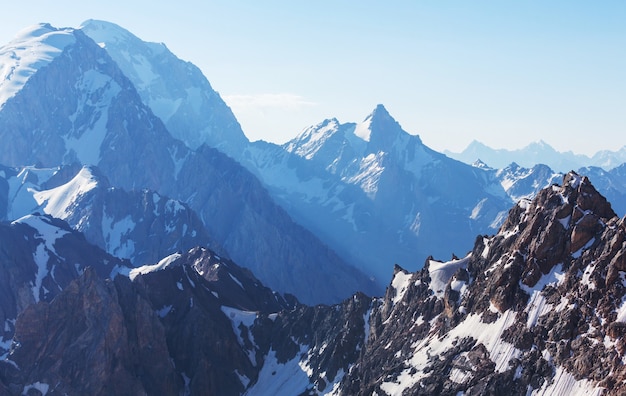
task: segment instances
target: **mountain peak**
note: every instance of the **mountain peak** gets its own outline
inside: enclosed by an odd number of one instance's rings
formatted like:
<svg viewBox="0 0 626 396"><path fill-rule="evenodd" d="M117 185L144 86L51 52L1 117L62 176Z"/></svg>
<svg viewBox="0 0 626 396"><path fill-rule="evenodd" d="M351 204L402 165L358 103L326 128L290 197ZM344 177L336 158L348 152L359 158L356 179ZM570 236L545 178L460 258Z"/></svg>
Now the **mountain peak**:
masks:
<svg viewBox="0 0 626 396"><path fill-rule="evenodd" d="M369 143L370 149L376 151L380 150L385 151L390 151L391 149L401 136L408 136L408 133L404 131L398 122L394 119L383 105L379 104L365 119L362 123L357 124L354 131L355 135L364 141Z"/></svg>
<svg viewBox="0 0 626 396"><path fill-rule="evenodd" d="M79 28L100 46L106 48L110 46L120 46L124 47L129 45L136 46L141 44L144 42L129 31L114 23L102 20L89 19L83 22ZM151 50L162 51L166 47L162 44L150 43L148 44L152 44Z"/></svg>
<svg viewBox="0 0 626 396"><path fill-rule="evenodd" d="M113 23L97 20L87 20L79 28L108 53L135 87L142 100L165 125L171 134L191 148L196 149L205 143L233 157L247 145L248 141L231 111L198 68L192 64L178 58L162 43L144 41L123 28Z"/></svg>
<svg viewBox="0 0 626 396"><path fill-rule="evenodd" d="M486 169L492 169L484 162L479 158L477 160L472 163L472 166L477 168Z"/></svg>
<svg viewBox="0 0 626 396"><path fill-rule="evenodd" d="M371 114L373 115L371 116L378 115L383 116L390 117L390 115L386 108L385 108L383 104L377 104L377 105Z"/></svg>
<svg viewBox="0 0 626 396"><path fill-rule="evenodd" d="M66 46L76 42L73 33L74 29L69 28L57 29L46 23L41 23L26 28L19 32L11 42L0 48L0 108L4 105L6 101L17 93L37 70L49 63L60 54Z"/></svg>

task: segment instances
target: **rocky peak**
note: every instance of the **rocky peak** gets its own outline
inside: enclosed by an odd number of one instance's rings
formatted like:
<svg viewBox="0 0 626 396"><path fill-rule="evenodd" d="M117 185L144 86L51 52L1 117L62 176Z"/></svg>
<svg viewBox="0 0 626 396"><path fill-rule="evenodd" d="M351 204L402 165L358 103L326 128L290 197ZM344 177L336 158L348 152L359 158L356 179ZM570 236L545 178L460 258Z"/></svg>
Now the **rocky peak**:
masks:
<svg viewBox="0 0 626 396"><path fill-rule="evenodd" d="M477 168L484 169L492 169L484 162L479 158L480 159L478 159L472 163L472 166Z"/></svg>
<svg viewBox="0 0 626 396"><path fill-rule="evenodd" d="M369 116L361 123L356 125L354 134L368 143L368 152L375 152L379 151L390 152L398 142L399 139L409 136L402 128L398 122L393 118L382 104L379 104Z"/></svg>
<svg viewBox="0 0 626 396"><path fill-rule="evenodd" d="M318 152L324 148L333 138L340 129L341 125L335 117L331 119L327 119L316 125L307 128L295 138L284 145L286 151L307 159L311 159L316 156Z"/></svg>

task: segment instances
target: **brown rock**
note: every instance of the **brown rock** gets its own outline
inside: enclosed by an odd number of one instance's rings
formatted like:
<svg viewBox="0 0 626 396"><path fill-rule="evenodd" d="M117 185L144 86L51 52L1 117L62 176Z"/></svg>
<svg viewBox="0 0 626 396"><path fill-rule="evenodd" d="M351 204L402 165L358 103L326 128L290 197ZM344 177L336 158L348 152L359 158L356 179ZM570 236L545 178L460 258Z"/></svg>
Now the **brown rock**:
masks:
<svg viewBox="0 0 626 396"><path fill-rule="evenodd" d="M587 213L574 225L571 236L570 252L573 253L585 246L602 228L599 216L594 213Z"/></svg>

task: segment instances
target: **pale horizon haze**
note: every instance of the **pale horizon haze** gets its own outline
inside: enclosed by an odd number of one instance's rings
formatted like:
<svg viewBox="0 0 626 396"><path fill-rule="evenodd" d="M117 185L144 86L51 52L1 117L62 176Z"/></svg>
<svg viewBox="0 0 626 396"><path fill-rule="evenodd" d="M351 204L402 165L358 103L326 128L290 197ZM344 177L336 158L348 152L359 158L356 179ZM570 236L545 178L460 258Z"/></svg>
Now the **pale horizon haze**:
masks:
<svg viewBox="0 0 626 396"><path fill-rule="evenodd" d="M341 122L361 122L380 102L408 133L419 134L425 144L436 150L461 151L474 139L496 148L518 149L540 139L559 150L591 155L602 149L617 150L626 145L626 2L542 1L509 2L467 1L322 1L308 2L278 1L193 1L161 2L113 0L102 4L64 0L52 2L34 0L24 4L13 2L3 5L0 27L0 46L9 42L22 28L45 21L56 27L77 27L86 19L102 19L118 24L145 41L162 42L179 58L196 64L234 112L249 139L284 143L307 127L334 116Z"/></svg>

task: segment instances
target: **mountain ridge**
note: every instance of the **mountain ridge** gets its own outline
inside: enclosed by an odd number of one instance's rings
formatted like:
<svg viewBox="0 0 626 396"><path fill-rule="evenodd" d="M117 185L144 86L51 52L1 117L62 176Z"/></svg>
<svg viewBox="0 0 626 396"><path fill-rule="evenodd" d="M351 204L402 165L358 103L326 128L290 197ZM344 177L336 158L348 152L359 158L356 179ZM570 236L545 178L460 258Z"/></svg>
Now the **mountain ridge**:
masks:
<svg viewBox="0 0 626 396"><path fill-rule="evenodd" d="M104 393L121 386L153 393L154 387L167 394L307 394L324 395L355 394L500 394L619 394L623 392L626 369L620 357L624 354L626 279L626 218L618 218L605 198L600 195L587 178L572 172L564 176L560 184L542 189L533 200L522 200L511 209L507 219L495 235L478 235L470 255L444 262L431 259L416 273L396 266L384 296L373 299L358 293L336 305L311 307L280 298L234 264L201 247L165 258L157 264L139 268L134 276L120 274L107 282L88 269L54 300L29 306L15 323L15 340L5 360L0 361L0 382L11 394L44 387L51 395L99 389ZM117 321L105 334L82 327L96 311L100 315L95 323ZM84 360L84 349L103 357L104 367L120 367L116 370L100 369L101 360ZM71 358L82 362L67 375L62 374ZM32 367L36 358L42 361L36 369L25 372L14 367ZM73 352L63 346L61 355L53 355L61 345L74 345ZM109 365L112 358L134 364ZM115 344L101 341L113 338L121 340ZM137 351L131 361L128 350ZM87 298L97 292L101 299ZM194 326L201 326L203 331L193 332ZM82 309L70 310L79 303Z"/></svg>
<svg viewBox="0 0 626 396"><path fill-rule="evenodd" d="M560 172L565 172L590 166L599 167L608 171L626 162L626 146L614 151L606 150L600 150L592 156L581 154L576 154L571 151L559 152L542 140L531 143L521 149L494 149L474 139L463 151L457 153L447 150L443 151L446 155L469 164L477 160L481 160L493 168L503 168L514 162L528 168L538 164L544 164Z"/></svg>
<svg viewBox="0 0 626 396"><path fill-rule="evenodd" d="M298 224L276 203L254 176L225 154L204 144L194 151L172 137L162 122L144 103L131 82L104 49L78 29L69 30L76 40L44 67L37 70L24 85L0 110L0 136L5 143L0 149L0 163L17 167L33 164L49 167L79 162L85 165L97 165L112 185L129 191L149 189L183 202L195 211L212 237L239 262L254 270L266 282L282 292L297 293L304 302L336 302L359 289L374 293L379 289L363 274L342 259L306 229ZM301 277L309 279L317 286L309 289L298 287ZM313 271L317 268L324 268L324 272Z"/></svg>

